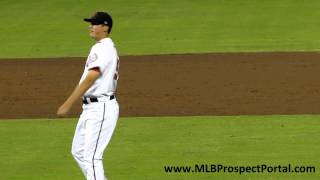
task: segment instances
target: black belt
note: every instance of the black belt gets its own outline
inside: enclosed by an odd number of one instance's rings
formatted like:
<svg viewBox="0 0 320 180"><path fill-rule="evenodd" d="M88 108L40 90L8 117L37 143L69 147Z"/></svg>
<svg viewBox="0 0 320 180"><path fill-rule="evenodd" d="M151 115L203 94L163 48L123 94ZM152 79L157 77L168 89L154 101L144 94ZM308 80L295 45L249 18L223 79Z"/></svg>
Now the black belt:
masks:
<svg viewBox="0 0 320 180"><path fill-rule="evenodd" d="M91 97L91 98L83 98L83 103L86 104L92 103L95 102L99 102L98 98L94 97ZM113 100L115 97L115 95L111 95L110 97L109 95L109 100ZM89 102L88 103L88 99L91 101Z"/></svg>

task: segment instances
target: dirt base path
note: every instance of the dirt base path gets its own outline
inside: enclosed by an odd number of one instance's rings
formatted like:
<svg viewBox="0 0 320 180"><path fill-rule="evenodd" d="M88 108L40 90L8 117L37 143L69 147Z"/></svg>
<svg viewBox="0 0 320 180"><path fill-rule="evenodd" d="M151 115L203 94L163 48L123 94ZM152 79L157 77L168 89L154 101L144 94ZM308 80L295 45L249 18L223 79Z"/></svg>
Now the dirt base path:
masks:
<svg viewBox="0 0 320 180"><path fill-rule="evenodd" d="M218 54L179 55L143 56L127 56L121 57L120 76L117 98L120 104L121 116L169 116L192 115L233 115L274 114L320 114L320 53L230 53L226 54L220 53ZM61 58L59 59L42 59L28 60L22 59L0 60L0 119L9 118L40 118L55 117L55 112L58 107L72 91L79 80L86 58ZM81 110L80 100L69 116L74 117L78 116Z"/></svg>

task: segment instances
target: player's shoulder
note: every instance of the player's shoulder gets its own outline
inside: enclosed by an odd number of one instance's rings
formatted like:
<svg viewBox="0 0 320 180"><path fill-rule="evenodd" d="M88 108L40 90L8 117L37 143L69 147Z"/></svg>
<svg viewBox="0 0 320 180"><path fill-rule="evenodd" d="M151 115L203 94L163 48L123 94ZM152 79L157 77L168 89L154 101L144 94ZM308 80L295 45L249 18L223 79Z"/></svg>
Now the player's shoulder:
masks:
<svg viewBox="0 0 320 180"><path fill-rule="evenodd" d="M98 53L99 54L104 52L106 48L102 45L99 43L97 43L93 45L91 49L91 52L94 53Z"/></svg>
<svg viewBox="0 0 320 180"><path fill-rule="evenodd" d="M105 50L111 48L115 47L114 46L114 44L112 40L110 39L112 38L105 38L101 40L97 42L97 43L93 45L92 49L97 50Z"/></svg>
<svg viewBox="0 0 320 180"><path fill-rule="evenodd" d="M95 44L98 46L113 46L114 44L111 38L107 37L107 38L102 39L98 42Z"/></svg>

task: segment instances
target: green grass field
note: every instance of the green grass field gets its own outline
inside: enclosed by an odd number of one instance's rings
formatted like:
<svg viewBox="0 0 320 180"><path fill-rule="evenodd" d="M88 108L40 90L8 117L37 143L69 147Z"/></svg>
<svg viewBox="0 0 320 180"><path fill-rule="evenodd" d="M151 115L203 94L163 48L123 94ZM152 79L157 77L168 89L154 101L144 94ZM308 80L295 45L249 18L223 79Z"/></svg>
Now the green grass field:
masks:
<svg viewBox="0 0 320 180"><path fill-rule="evenodd" d="M88 37L88 24L82 22L82 18L87 17L95 10L108 10L113 16L115 23L112 36L121 55L168 54L218 52L298 51L320 51L320 1L312 0L305 1L297 0L228 0L202 0L198 1L188 0L138 0L134 1L124 0L110 0L106 1L96 0L87 1L69 0L57 0L43 1L37 0L21 1L0 0L0 19L2 23L0 27L0 58L67 57L87 56L89 49L94 42ZM110 180L170 179L174 180L191 179L276 179L319 179L320 145L320 116L298 115L300 116L252 116L204 117L121 118L113 138L105 154L105 167ZM1 180L63 180L84 179L70 153L70 147L76 123L76 119L62 120L52 120L20 120L0 121L0 136L1 140L0 155ZM297 166L316 166L316 174L284 174L272 173L254 174L200 173L170 174L164 172L164 165L192 166L196 164L219 164L237 166L266 164L275 166L290 164Z"/></svg>
<svg viewBox="0 0 320 180"><path fill-rule="evenodd" d="M111 180L140 179L150 179L154 180L167 179L253 179L318 179L319 171L313 174L280 174L276 173L244 174L240 175L236 173L231 174L223 173L218 174L210 173L181 173L164 173L164 165L185 165L204 164L243 165L254 165L265 164L277 166L291 164L295 166L315 166L319 168L320 139L318 137L320 129L320 116L299 115L301 116L232 116L210 117L184 117L140 118L120 118L116 131L106 152L104 161L108 176ZM0 155L2 159L0 163L1 179L12 180L58 180L83 179L82 175L70 153L70 146L76 122L73 118L72 120L28 120L0 121L0 128L1 146Z"/></svg>
<svg viewBox="0 0 320 180"><path fill-rule="evenodd" d="M88 36L88 24L82 22L82 18L89 16L95 10L108 10L114 16L115 24L112 36L118 47L120 55L185 53L257 51L318 51L320 47L320 25L319 21L320 17L320 1L314 0L305 1L297 0L244 0L240 1L206 0L195 1L191 0L178 0L174 1L164 0L138 0L134 1L122 0L112 0L104 1L98 0L86 1L70 0L66 1L62 0L41 1L37 0L21 1L0 0L1 35L0 58L31 57L72 57L87 56L90 47L93 42Z"/></svg>

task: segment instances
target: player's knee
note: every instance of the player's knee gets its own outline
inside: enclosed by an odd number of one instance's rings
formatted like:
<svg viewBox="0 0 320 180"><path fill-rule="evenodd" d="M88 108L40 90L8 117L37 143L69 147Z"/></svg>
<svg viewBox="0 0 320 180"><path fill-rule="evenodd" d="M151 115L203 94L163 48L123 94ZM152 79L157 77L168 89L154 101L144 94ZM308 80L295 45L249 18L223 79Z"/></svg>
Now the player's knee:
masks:
<svg viewBox="0 0 320 180"><path fill-rule="evenodd" d="M75 151L77 150L73 149L71 151L72 156L76 159L82 159L83 157L83 155L79 152L81 151Z"/></svg>

